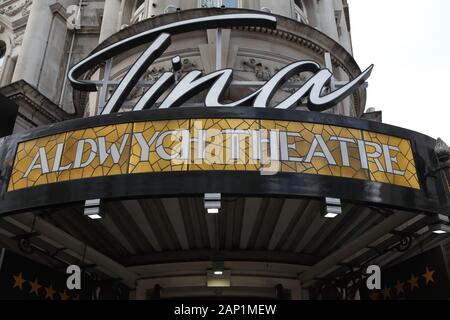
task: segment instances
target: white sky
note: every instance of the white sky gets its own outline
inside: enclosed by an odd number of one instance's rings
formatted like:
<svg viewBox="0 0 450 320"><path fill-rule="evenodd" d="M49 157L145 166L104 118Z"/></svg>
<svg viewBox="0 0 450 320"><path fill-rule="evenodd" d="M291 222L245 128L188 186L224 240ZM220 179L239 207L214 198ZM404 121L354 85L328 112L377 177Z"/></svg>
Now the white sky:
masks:
<svg viewBox="0 0 450 320"><path fill-rule="evenodd" d="M348 0L349 5L354 56L362 71L372 63L376 66L369 81L367 108L372 107L383 111L383 122L417 131L435 138L440 137L450 145L450 0Z"/></svg>

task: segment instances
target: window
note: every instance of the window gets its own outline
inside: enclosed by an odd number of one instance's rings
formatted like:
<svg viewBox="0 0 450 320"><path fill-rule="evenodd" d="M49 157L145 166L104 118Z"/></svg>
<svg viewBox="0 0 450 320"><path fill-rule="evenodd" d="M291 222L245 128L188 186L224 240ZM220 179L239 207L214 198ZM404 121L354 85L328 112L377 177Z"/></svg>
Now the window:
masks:
<svg viewBox="0 0 450 320"><path fill-rule="evenodd" d="M136 0L134 6L132 17L130 23L131 21L131 24L139 22L147 18L146 5L146 1L144 0Z"/></svg>
<svg viewBox="0 0 450 320"><path fill-rule="evenodd" d="M295 11L295 19L300 22L303 23L305 23L303 16L299 11Z"/></svg>
<svg viewBox="0 0 450 320"><path fill-rule="evenodd" d="M238 0L200 0L199 5L199 7L205 8L218 7L224 6L228 8L239 8L240 6L240 1Z"/></svg>
<svg viewBox="0 0 450 320"><path fill-rule="evenodd" d="M303 23L307 23L307 18L304 5L302 0L294 0L295 6L295 19L300 22Z"/></svg>
<svg viewBox="0 0 450 320"><path fill-rule="evenodd" d="M145 0L136 0L134 8L134 10L137 10L140 6L144 4Z"/></svg>
<svg viewBox="0 0 450 320"><path fill-rule="evenodd" d="M302 0L294 0L295 4L300 8L300 10L304 11L304 8Z"/></svg>
<svg viewBox="0 0 450 320"><path fill-rule="evenodd" d="M228 8L238 8L239 6L239 1L237 0L222 0L222 5L223 5Z"/></svg>

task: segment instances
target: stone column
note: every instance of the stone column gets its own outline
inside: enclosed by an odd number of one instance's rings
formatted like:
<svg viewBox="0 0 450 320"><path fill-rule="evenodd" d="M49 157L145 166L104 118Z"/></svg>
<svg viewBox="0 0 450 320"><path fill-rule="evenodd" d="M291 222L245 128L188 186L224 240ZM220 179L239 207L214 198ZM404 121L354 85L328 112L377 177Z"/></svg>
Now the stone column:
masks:
<svg viewBox="0 0 450 320"><path fill-rule="evenodd" d="M99 39L99 43L103 42L106 39L110 36L119 31L121 20L122 15L121 10L125 7L122 4L122 0L106 0L104 6L103 17ZM85 113L89 116L97 115L98 111L99 97L99 92L93 92L89 94L89 100L88 107ZM91 80L100 80L100 70L98 70L92 75Z"/></svg>
<svg viewBox="0 0 450 320"><path fill-rule="evenodd" d="M50 4L50 0L40 0L36 1L33 1L30 12L22 44L21 53L18 58L12 82L17 81L22 79L37 87L38 83L41 66L43 61L48 38L52 24L53 16L49 6Z"/></svg>
<svg viewBox="0 0 450 320"><path fill-rule="evenodd" d="M121 0L106 0L105 3L103 15L103 19L101 27L101 30L99 38L99 43L103 42L107 38L119 30L119 19L121 8Z"/></svg>
<svg viewBox="0 0 450 320"><path fill-rule="evenodd" d="M5 86L11 83L11 79L12 79L15 62L11 57L9 53L7 56L5 56L2 68L2 73L1 77L0 86Z"/></svg>
<svg viewBox="0 0 450 320"><path fill-rule="evenodd" d="M123 25L129 25L132 13L133 1L123 0L121 2L121 8L119 18L119 28Z"/></svg>
<svg viewBox="0 0 450 320"><path fill-rule="evenodd" d="M337 30L335 17L334 0L317 0L318 18L320 25L319 27L321 31L328 35L330 37L339 42L339 38Z"/></svg>

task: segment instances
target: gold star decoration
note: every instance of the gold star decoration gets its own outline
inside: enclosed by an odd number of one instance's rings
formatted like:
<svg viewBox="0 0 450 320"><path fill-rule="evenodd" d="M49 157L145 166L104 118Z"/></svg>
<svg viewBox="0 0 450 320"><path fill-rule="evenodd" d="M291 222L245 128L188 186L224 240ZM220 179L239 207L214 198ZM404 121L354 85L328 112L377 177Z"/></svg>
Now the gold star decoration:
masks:
<svg viewBox="0 0 450 320"><path fill-rule="evenodd" d="M39 293L39 290L42 286L38 283L38 279L36 278L34 282L29 281L29 282L31 286L30 294L35 293L38 297Z"/></svg>
<svg viewBox="0 0 450 320"><path fill-rule="evenodd" d="M379 292L377 291L372 291L370 295L369 296L370 299L373 300L378 300Z"/></svg>
<svg viewBox="0 0 450 320"><path fill-rule="evenodd" d="M426 283L427 286L429 282L434 282L433 275L435 271L433 270L430 271L428 267L426 267L426 272L422 275L425 279Z"/></svg>
<svg viewBox="0 0 450 320"><path fill-rule="evenodd" d="M50 287L45 287L46 294L45 299L48 299L53 300L54 298L54 296L56 292L53 288L51 284Z"/></svg>
<svg viewBox="0 0 450 320"><path fill-rule="evenodd" d="M65 289L62 293L60 291L59 295L62 301L63 300L69 300L70 296L68 295L67 294Z"/></svg>
<svg viewBox="0 0 450 320"><path fill-rule="evenodd" d="M383 290L383 296L386 301L389 298L391 298L390 289L389 287L385 286Z"/></svg>
<svg viewBox="0 0 450 320"><path fill-rule="evenodd" d="M408 283L409 283L411 287L411 292L412 290L413 292L414 288L419 288L419 284L418 283L419 277L417 277L413 274L411 274L411 276L409 280L408 279Z"/></svg>
<svg viewBox="0 0 450 320"><path fill-rule="evenodd" d="M395 286L396 292L397 295L404 294L405 294L404 287L405 283L398 280L397 281Z"/></svg>
<svg viewBox="0 0 450 320"><path fill-rule="evenodd" d="M19 275L13 275L14 280L15 282L13 288L19 287L21 291L22 289L23 291L23 283L24 283L27 281L23 278L22 273L19 273Z"/></svg>

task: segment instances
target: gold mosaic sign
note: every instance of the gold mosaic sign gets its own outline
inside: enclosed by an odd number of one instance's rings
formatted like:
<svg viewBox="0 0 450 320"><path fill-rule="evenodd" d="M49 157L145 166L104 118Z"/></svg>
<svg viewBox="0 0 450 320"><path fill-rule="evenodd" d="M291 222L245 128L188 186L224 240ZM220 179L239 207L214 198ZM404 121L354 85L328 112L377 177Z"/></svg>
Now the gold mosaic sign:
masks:
<svg viewBox="0 0 450 320"><path fill-rule="evenodd" d="M410 141L405 139L362 130L330 125L289 121L243 119L186 119L142 122L103 126L68 132L22 142L18 146L8 191L12 191L59 182L127 174L186 171L259 171L263 175L274 175L278 173L298 173L340 177L363 180L367 180L410 188L420 189Z"/></svg>

